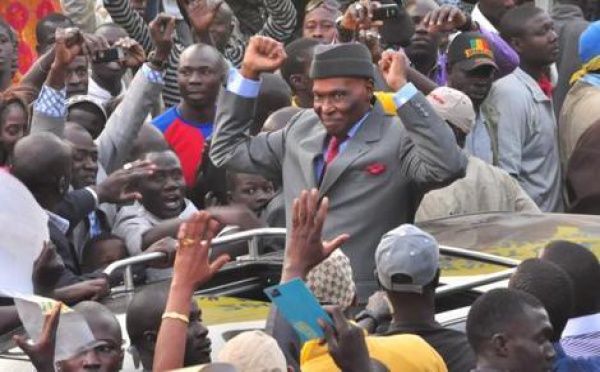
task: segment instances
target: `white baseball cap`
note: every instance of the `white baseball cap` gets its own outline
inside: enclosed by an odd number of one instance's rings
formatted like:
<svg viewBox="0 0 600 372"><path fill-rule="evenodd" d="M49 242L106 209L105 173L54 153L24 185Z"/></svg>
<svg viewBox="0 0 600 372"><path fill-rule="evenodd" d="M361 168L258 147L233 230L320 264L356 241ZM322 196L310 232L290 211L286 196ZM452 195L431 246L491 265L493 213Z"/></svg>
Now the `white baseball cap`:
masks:
<svg viewBox="0 0 600 372"><path fill-rule="evenodd" d="M439 269L439 247L437 241L429 234L410 224L404 224L399 227L390 231L383 236L376 250L375 259L378 279L382 287L388 290L399 292L423 293L423 288L432 282Z"/></svg>

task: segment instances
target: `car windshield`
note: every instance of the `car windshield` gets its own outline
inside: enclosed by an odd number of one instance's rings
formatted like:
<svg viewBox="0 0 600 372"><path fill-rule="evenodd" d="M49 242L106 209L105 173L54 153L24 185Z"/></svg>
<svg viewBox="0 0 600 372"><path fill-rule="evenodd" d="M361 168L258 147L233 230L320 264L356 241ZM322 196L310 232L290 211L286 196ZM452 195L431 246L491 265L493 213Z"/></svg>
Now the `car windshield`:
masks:
<svg viewBox="0 0 600 372"><path fill-rule="evenodd" d="M460 248L487 253L519 260L537 256L540 249L550 242L556 240L567 240L581 244L591 249L600 257L600 217L596 216L557 214L526 214L504 213L491 213L445 218L422 223L418 226L430 233L438 240L440 245ZM458 276L484 274L502 270L501 267L470 260L442 257L441 262L443 276Z"/></svg>

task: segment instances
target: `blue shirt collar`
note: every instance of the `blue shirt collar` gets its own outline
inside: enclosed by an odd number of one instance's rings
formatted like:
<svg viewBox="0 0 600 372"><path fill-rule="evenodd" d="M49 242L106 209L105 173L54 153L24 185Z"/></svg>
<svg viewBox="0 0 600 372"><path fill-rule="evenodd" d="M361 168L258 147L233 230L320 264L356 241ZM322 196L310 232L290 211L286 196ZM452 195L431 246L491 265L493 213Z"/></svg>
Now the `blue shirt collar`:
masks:
<svg viewBox="0 0 600 372"><path fill-rule="evenodd" d="M600 87L600 73L587 73L582 79L582 81L597 87Z"/></svg>
<svg viewBox="0 0 600 372"><path fill-rule="evenodd" d="M349 130L347 134L348 138L349 139L355 136L355 135L366 120L367 118L370 114L372 110L370 110Z"/></svg>
<svg viewBox="0 0 600 372"><path fill-rule="evenodd" d="M70 225L69 221L58 215L50 211L46 210L47 213L49 218L49 222L52 224L60 231L64 234L66 234L70 226Z"/></svg>

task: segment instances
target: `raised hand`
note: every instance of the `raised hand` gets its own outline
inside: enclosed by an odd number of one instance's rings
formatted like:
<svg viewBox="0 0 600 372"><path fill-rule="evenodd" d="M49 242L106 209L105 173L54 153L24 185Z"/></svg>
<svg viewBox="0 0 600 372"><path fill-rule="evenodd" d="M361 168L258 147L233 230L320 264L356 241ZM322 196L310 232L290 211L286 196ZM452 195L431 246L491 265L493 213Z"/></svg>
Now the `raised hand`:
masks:
<svg viewBox="0 0 600 372"><path fill-rule="evenodd" d="M450 5L445 5L433 10L426 14L422 21L428 28L430 33L435 33L450 32L464 27L470 21L466 14L461 11L458 7Z"/></svg>
<svg viewBox="0 0 600 372"><path fill-rule="evenodd" d="M149 24L151 35L155 49L155 57L162 62L167 60L171 51L173 43L173 39L176 25L176 18L165 13L161 13Z"/></svg>
<svg viewBox="0 0 600 372"><path fill-rule="evenodd" d="M85 41L83 35L79 29L75 28L70 28L66 29L62 28L58 28L55 33L55 54L54 65L61 68L66 67L80 54L89 53L88 49L83 46Z"/></svg>
<svg viewBox="0 0 600 372"><path fill-rule="evenodd" d="M322 242L322 231L327 213L328 205L328 198L323 198L319 205L318 190L312 189L310 193L307 190L302 192L299 199L295 199L293 203L292 220L292 229L290 238L285 251L285 262L283 270L281 282L283 283L296 277L304 279L310 270L326 259L336 249L345 243L349 238L349 234L343 234L328 242Z"/></svg>
<svg viewBox="0 0 600 372"><path fill-rule="evenodd" d="M187 15L187 19L193 29L197 33L206 33L212 24L224 0L178 0L181 9L185 11Z"/></svg>
<svg viewBox="0 0 600 372"><path fill-rule="evenodd" d="M178 234L179 246L175 257L173 281L172 286L184 286L191 291L212 278L229 260L229 256L225 254L220 256L212 262L209 261L210 244L212 240L216 235L219 229L219 223L210 217L210 213L204 212L195 212L191 218L181 224Z"/></svg>
<svg viewBox="0 0 600 372"><path fill-rule="evenodd" d="M408 61L406 56L403 51L391 51L384 51L379 62L379 69L387 84L391 88L395 91L397 91L407 84L407 77L406 77L408 66Z"/></svg>
<svg viewBox="0 0 600 372"><path fill-rule="evenodd" d="M151 176L156 166L148 161L134 161L136 162L126 164L123 168L112 173L100 184L94 187L100 203L112 203L119 204L143 198L139 192L130 190L131 185L134 181Z"/></svg>
<svg viewBox="0 0 600 372"><path fill-rule="evenodd" d="M128 37L120 39L115 42L115 47L121 47L125 53L124 58L120 62L123 66L132 68L140 66L145 62L146 56L142 46L136 41Z"/></svg>
<svg viewBox="0 0 600 372"><path fill-rule="evenodd" d="M322 319L319 319L319 325L323 330L329 353L339 369L346 372L359 371L370 371L370 360L365 338L365 332L360 328L350 323L344 316L340 307L332 307L329 312L334 322L334 328L328 323Z"/></svg>
<svg viewBox="0 0 600 372"><path fill-rule="evenodd" d="M352 31L367 30L373 26L372 15L373 9L381 5L377 2L363 1L358 1L348 7L340 22L341 28Z"/></svg>
<svg viewBox="0 0 600 372"><path fill-rule="evenodd" d="M271 38L263 36L254 36L250 38L247 46L242 64L241 73L245 78L257 80L262 72L274 72L281 67L286 58L286 54L284 49L283 44Z"/></svg>
<svg viewBox="0 0 600 372"><path fill-rule="evenodd" d="M35 344L29 344L25 338L20 336L14 336L13 340L25 353L29 357L31 362L37 371L44 372L54 372L54 358L56 342L56 336L59 322L62 303L57 302L54 306L50 314L46 316L40 340Z"/></svg>

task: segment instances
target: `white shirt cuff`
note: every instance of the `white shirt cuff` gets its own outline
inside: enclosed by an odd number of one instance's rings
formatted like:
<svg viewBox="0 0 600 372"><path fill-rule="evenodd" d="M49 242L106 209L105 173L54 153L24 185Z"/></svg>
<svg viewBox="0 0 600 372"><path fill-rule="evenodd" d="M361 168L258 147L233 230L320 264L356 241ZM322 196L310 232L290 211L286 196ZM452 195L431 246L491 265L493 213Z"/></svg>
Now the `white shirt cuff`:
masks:
<svg viewBox="0 0 600 372"><path fill-rule="evenodd" d="M237 95L241 96L245 98L257 98L261 84L261 80L257 81L249 79L244 78L241 74L237 69L230 69L228 76L227 83L227 90Z"/></svg>

